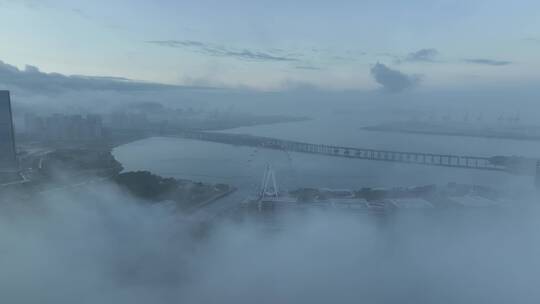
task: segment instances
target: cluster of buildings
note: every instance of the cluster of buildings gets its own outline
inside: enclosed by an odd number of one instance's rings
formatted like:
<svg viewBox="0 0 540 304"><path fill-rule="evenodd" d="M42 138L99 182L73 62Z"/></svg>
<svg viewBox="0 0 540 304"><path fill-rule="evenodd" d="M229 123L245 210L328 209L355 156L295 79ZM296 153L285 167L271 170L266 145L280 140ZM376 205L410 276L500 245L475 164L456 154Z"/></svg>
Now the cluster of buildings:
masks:
<svg viewBox="0 0 540 304"><path fill-rule="evenodd" d="M90 141L103 139L104 135L103 118L99 115L94 114L82 115L73 115L55 114L50 116L44 117L31 114L27 114L24 119L26 135L33 138L39 138L40 140L57 141Z"/></svg>
<svg viewBox="0 0 540 304"><path fill-rule="evenodd" d="M108 124L111 128L116 129L147 129L150 124L147 115L144 113L117 112L116 112L109 115Z"/></svg>

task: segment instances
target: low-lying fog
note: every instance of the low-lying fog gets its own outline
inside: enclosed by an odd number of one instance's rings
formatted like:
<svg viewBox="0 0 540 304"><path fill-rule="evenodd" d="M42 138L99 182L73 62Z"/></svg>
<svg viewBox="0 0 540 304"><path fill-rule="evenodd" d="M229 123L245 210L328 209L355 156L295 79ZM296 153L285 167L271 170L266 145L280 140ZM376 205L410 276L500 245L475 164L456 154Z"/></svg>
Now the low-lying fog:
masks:
<svg viewBox="0 0 540 304"><path fill-rule="evenodd" d="M398 214L389 218L330 213L314 213L290 216L271 226L247 221L239 223L224 220L217 223L206 233L194 233L196 224L189 218L176 213L166 204L150 204L128 197L112 186L103 185L87 190L67 193L52 192L34 201L14 202L0 206L0 303L380 303L535 303L540 296L536 281L540 266L539 208L521 205L503 210L466 210L462 212L446 211L428 215L418 213Z"/></svg>
<svg viewBox="0 0 540 304"><path fill-rule="evenodd" d="M17 199L0 205L0 303L275 303L537 303L540 295L536 282L540 268L540 209L534 206L538 199L497 210L442 211L435 214L410 213L393 215L385 218L334 213L313 213L284 217L275 228L255 221L238 223L224 220L214 223L208 233L199 233L200 225L190 218L176 213L166 204L151 204L128 197L110 184L74 193L51 192L30 202ZM423 147L398 133L393 141L376 133L370 137L358 135L360 126L383 121L402 121L418 117L455 118L483 116L483 120L494 120L500 116L519 116L524 124L537 124L538 92L536 86L520 88L482 88L442 91L419 91L388 94L381 92L340 91L336 92L292 88L283 92L261 92L242 90L168 87L114 82L102 79L86 82L77 78L38 74L43 80L14 83L13 98L16 128L23 129L24 114L81 113L108 113L125 110L135 103L157 102L171 109L192 107L209 111L233 109L243 113L308 116L316 122L307 122L308 135L287 126L267 126L268 130L292 136L297 140L351 146L375 147L432 152L495 156L512 154L536 157L536 144L482 139L464 140L450 137L422 139ZM394 187L411 182L424 171L411 167L400 171L376 164L362 167L372 183L390 182ZM331 183L355 168L329 175L324 163L305 155L314 171L299 171L298 176L319 172ZM487 178L474 179L471 174L456 181L486 182ZM124 165L140 168L142 160L131 163L123 159ZM164 150L152 145L152 156ZM239 166L231 161L219 169ZM179 172L186 168L167 164ZM327 130L332 130L344 133L339 137ZM14 71L5 78L12 82ZM187 166L197 166L191 159ZM443 179L447 176L439 172L437 176ZM152 157L144 161L157 163ZM512 183L521 184L517 176Z"/></svg>

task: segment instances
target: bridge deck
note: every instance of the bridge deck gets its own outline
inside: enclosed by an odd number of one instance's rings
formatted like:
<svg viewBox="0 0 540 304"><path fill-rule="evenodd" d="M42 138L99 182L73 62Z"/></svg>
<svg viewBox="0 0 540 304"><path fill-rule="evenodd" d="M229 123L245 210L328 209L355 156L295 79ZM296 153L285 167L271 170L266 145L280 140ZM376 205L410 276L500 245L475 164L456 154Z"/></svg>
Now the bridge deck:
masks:
<svg viewBox="0 0 540 304"><path fill-rule="evenodd" d="M339 157L369 160L396 162L426 165L482 170L506 171L506 167L501 165L493 164L489 157L482 157L442 154L410 152L383 150L327 145L306 143L272 138L240 134L194 131L184 131L177 135L179 137L198 140L245 146L249 146L303 153L318 154Z"/></svg>

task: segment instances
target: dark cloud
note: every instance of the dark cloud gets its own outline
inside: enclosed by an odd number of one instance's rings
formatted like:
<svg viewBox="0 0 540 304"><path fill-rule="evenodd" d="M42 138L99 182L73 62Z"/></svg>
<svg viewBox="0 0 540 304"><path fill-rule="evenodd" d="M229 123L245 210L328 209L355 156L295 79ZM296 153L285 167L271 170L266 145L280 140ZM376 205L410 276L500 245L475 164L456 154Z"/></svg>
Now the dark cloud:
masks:
<svg viewBox="0 0 540 304"><path fill-rule="evenodd" d="M332 55L334 56L330 56L329 59L332 60L346 62L354 61L357 60L353 57L337 55Z"/></svg>
<svg viewBox="0 0 540 304"><path fill-rule="evenodd" d="M79 8L75 8L71 9L71 11L80 17L84 19L92 19L85 11Z"/></svg>
<svg viewBox="0 0 540 304"><path fill-rule="evenodd" d="M40 71L36 66L27 65L23 70L0 61L0 86L22 90L26 92L43 94L67 91L94 90L123 91L158 90L184 88L179 86L168 85L130 80L126 78L102 76L65 75L57 73L47 73Z"/></svg>
<svg viewBox="0 0 540 304"><path fill-rule="evenodd" d="M286 56L278 55L273 52L265 52L246 49L238 49L191 40L159 40L157 41L146 41L149 43L161 46L188 49L200 53L212 56L225 57L230 57L242 60L251 61L286 62L290 62L299 61L299 59L292 56Z"/></svg>
<svg viewBox="0 0 540 304"><path fill-rule="evenodd" d="M161 40L159 41L147 41L147 43L155 44L157 45L169 47L206 47L207 45L201 42L189 40L185 40L181 41L177 40Z"/></svg>
<svg viewBox="0 0 540 304"><path fill-rule="evenodd" d="M427 48L425 49L421 49L415 52L409 53L403 60L403 61L410 62L434 62L439 53L436 49L431 48Z"/></svg>
<svg viewBox="0 0 540 304"><path fill-rule="evenodd" d="M294 58L288 57L274 56L270 54L261 52L255 52L245 49L241 51L227 51L222 53L218 51L216 54L219 55L223 54L224 55L234 57L241 59L259 61L297 61L299 60Z"/></svg>
<svg viewBox="0 0 540 304"><path fill-rule="evenodd" d="M420 80L418 76L410 75L405 74L397 70L394 70L381 63L376 63L371 69L371 74L375 81L381 85L386 91L393 92L400 92L412 88L418 84Z"/></svg>
<svg viewBox="0 0 540 304"><path fill-rule="evenodd" d="M530 37L526 38L525 37L524 41L536 43L540 43L540 38Z"/></svg>
<svg viewBox="0 0 540 304"><path fill-rule="evenodd" d="M322 68L315 66L305 65L301 65L303 66L295 66L295 69L306 70L322 70Z"/></svg>
<svg viewBox="0 0 540 304"><path fill-rule="evenodd" d="M471 59L464 59L463 61L468 63L485 65L494 66L501 66L513 64L512 63L511 61L494 60L490 59L478 58L473 58Z"/></svg>

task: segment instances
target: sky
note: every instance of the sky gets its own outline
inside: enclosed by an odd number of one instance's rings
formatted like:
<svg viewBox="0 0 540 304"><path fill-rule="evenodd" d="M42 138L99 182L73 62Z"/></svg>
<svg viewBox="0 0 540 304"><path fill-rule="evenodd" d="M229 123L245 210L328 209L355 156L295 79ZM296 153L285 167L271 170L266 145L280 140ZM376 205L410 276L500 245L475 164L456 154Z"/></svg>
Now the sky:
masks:
<svg viewBox="0 0 540 304"><path fill-rule="evenodd" d="M0 0L0 35L4 41L0 47L0 61L23 71L28 64L43 72L67 75L110 76L174 85L249 88L260 90L277 90L306 86L334 90L369 90L381 88L394 92L420 86L425 89L448 89L484 85L531 85L540 82L540 2L531 0L504 1L498 0L449 1L445 0L377 1L264 0L188 1L96 0L92 1L54 0Z"/></svg>

